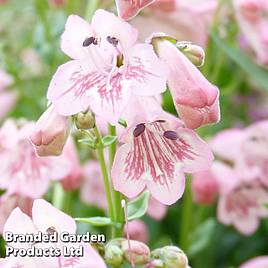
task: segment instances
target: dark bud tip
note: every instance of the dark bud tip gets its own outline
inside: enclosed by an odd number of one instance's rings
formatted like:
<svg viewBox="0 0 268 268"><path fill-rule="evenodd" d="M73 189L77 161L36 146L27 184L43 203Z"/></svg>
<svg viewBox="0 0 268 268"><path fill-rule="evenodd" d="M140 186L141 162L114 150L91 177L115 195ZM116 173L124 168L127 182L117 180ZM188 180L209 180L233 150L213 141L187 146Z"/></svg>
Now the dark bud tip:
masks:
<svg viewBox="0 0 268 268"><path fill-rule="evenodd" d="M86 38L83 43L83 47L87 47L91 45L91 44L95 44L97 42L96 37L95 39L92 35L92 37Z"/></svg>
<svg viewBox="0 0 268 268"><path fill-rule="evenodd" d="M143 123L139 124L138 124L134 130L133 133L134 137L137 137L141 135L145 130L145 124Z"/></svg>
<svg viewBox="0 0 268 268"><path fill-rule="evenodd" d="M178 139L178 135L175 131L167 130L169 131L165 131L164 134L163 134L165 138L172 140L177 140Z"/></svg>

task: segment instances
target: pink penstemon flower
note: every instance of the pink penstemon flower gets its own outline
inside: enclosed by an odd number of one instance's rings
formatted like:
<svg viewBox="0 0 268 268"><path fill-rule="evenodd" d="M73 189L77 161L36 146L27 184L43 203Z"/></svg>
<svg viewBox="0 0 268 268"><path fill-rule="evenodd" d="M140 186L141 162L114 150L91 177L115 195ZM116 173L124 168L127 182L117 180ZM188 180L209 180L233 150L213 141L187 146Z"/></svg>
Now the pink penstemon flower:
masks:
<svg viewBox="0 0 268 268"><path fill-rule="evenodd" d="M126 20L130 19L137 15L140 11L141 10L147 6L153 3L156 0L115 0L117 7L119 17Z"/></svg>
<svg viewBox="0 0 268 268"><path fill-rule="evenodd" d="M182 126L180 121L176 120L171 121L169 117L167 121L164 116L152 122L140 123L135 125L127 129L121 138L122 145L117 151L111 173L112 175L114 188L131 198L137 195L147 187L154 198L164 204L170 205L178 200L183 195L185 183L184 172L190 173L208 169L213 159L213 156L209 148L193 131Z"/></svg>
<svg viewBox="0 0 268 268"><path fill-rule="evenodd" d="M28 137L34 128L34 122L23 122L19 128L18 123L11 120L9 120L1 127L0 134L4 139L0 151L1 166L0 168L1 172L0 187L6 190L5 196L16 194L21 196L33 198L39 198L48 190L51 180L60 180L69 174L71 167L69 160L65 156L57 157L45 157L41 158L37 156L33 147Z"/></svg>
<svg viewBox="0 0 268 268"><path fill-rule="evenodd" d="M116 124L124 109L127 105L130 98L134 95L150 96L158 94L166 90L166 82L165 69L156 56L151 45L147 44L136 44L138 34L137 30L111 13L103 10L97 10L92 18L91 25L76 15L72 15L68 18L61 41L61 47L64 53L74 59L59 67L57 71L53 77L48 90L47 97L55 106L58 112L63 115L72 115L86 110L90 107L94 113L104 118L110 123Z"/></svg>
<svg viewBox="0 0 268 268"><path fill-rule="evenodd" d="M4 227L4 233L9 232L20 234L35 234L39 231L43 233L51 233L57 232L58 234L62 232L67 232L74 235L76 231L76 223L71 217L55 208L45 200L38 199L34 201L32 209L32 216L31 218L25 214L18 208L14 209L7 220ZM46 268L77 267L88 267L105 268L106 266L101 258L89 244L81 244L84 249L84 257L65 257L61 255L60 257L33 257L17 258L12 256L5 259L4 261L12 267L42 267ZM61 242L38 243L34 245L29 243L9 242L8 245L17 248L22 248L39 247L39 248L52 246L61 249L63 245ZM64 246L76 246L80 244L69 243Z"/></svg>
<svg viewBox="0 0 268 268"><path fill-rule="evenodd" d="M192 62L177 48L163 37L155 35L152 39L152 41L159 57L167 67L168 71L168 85L172 95L175 107L181 119L183 120L187 127L194 129L206 124L217 123L220 119L219 94L219 89L208 81Z"/></svg>

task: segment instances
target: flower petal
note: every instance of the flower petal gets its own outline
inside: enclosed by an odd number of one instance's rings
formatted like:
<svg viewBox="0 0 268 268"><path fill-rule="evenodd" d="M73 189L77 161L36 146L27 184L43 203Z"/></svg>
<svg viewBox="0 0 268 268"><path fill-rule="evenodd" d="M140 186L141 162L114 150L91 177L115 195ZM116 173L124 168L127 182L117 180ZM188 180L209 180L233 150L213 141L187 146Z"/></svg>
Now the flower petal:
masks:
<svg viewBox="0 0 268 268"><path fill-rule="evenodd" d="M166 66L159 60L154 52L153 47L148 44L137 44L131 49L130 60L128 70L126 75L131 81L131 88L134 94L144 96L153 96L162 93L166 90L166 83L167 75Z"/></svg>
<svg viewBox="0 0 268 268"><path fill-rule="evenodd" d="M63 232L68 232L72 234L76 232L76 224L74 220L68 215L62 212L56 208L46 201L41 199L36 199L34 202L32 210L32 215L33 221L35 225L38 229L39 230L46 233L48 228L55 228L55 229L58 233Z"/></svg>
<svg viewBox="0 0 268 268"><path fill-rule="evenodd" d="M141 177L143 175L144 169L140 166L132 167L136 169L134 170L128 167L129 163L128 159L132 150L132 144L125 144L120 147L117 151L115 157L111 173L115 190L119 191L128 197L132 198L136 196L145 189L145 181L142 180Z"/></svg>
<svg viewBox="0 0 268 268"><path fill-rule="evenodd" d="M183 164L183 170L188 173L193 173L209 169L211 166L214 159L213 155L210 148L209 147L195 132L189 129L183 128L178 128L177 131L181 145L180 144L181 149L184 153L184 156L182 160Z"/></svg>
<svg viewBox="0 0 268 268"><path fill-rule="evenodd" d="M145 0L139 1L133 0L135 1L121 0L116 0L117 9L118 11L118 15L123 19L128 20L132 18L137 15L140 10L154 2L154 0Z"/></svg>
<svg viewBox="0 0 268 268"><path fill-rule="evenodd" d="M82 59L87 55L86 48L83 47L83 43L85 39L90 37L93 36L93 32L91 27L89 23L80 17L76 15L70 15L67 20L66 24L65 25L65 30L61 37L61 48L64 53L73 59Z"/></svg>
<svg viewBox="0 0 268 268"><path fill-rule="evenodd" d="M89 95L97 90L97 86L103 81L103 76L97 72L93 66L89 66L89 70L85 71L79 61L69 61L58 68L51 81L48 90L47 94L47 98L54 103L59 114L64 115L72 115L87 109L89 105Z"/></svg>
<svg viewBox="0 0 268 268"><path fill-rule="evenodd" d="M24 213L17 207L12 211L7 220L4 226L3 232L4 236L6 232L10 232L14 234L24 234L28 233L31 234L37 233L37 230L34 225L30 217ZM17 242L8 242L8 245L18 248L20 247L23 248L28 248L29 244Z"/></svg>
<svg viewBox="0 0 268 268"><path fill-rule="evenodd" d="M126 48L132 47L137 40L138 36L138 31L128 23L123 21L117 17L112 13L101 9L98 9L93 16L91 25L95 32L97 32L100 37L105 40L108 36L113 37L114 37L119 40L123 50L128 49Z"/></svg>
<svg viewBox="0 0 268 268"><path fill-rule="evenodd" d="M162 203L166 205L170 205L176 202L183 195L185 188L185 178L183 173L181 170L181 166L177 166L179 167L176 167L174 172L173 177L169 177L169 183L167 184L156 183L153 181L147 181L147 186L151 193L153 197Z"/></svg>

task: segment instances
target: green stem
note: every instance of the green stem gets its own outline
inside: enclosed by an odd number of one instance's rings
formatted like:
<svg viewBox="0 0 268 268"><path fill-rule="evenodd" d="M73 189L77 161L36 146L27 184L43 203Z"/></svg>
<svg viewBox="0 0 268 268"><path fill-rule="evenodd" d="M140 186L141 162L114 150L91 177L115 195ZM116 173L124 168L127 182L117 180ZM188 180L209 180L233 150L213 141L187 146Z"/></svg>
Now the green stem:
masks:
<svg viewBox="0 0 268 268"><path fill-rule="evenodd" d="M98 7L100 1L98 0L88 0L88 3L87 4L85 16L86 20L90 20L92 17L95 11Z"/></svg>
<svg viewBox="0 0 268 268"><path fill-rule="evenodd" d="M187 251L187 250L189 246L189 235L191 228L192 205L193 205L192 201L191 190L191 180L192 179L188 178L186 180L186 187L183 199L183 206L182 211L181 224L179 241L179 245L183 250Z"/></svg>
<svg viewBox="0 0 268 268"><path fill-rule="evenodd" d="M123 234L123 228L124 216L123 209L121 205L121 200L123 199L121 193L113 189L113 187L112 186L112 190L114 198L115 206L115 210L116 222L118 222L122 223L122 227L117 229L116 230L116 234L115 232L116 237L121 237ZM110 145L109 150L109 157L110 169L112 167L116 151L116 147L117 145L115 141L114 143ZM116 127L111 125L109 125L109 134L113 136L116 136Z"/></svg>
<svg viewBox="0 0 268 268"><path fill-rule="evenodd" d="M53 187L53 190L52 203L55 207L64 212L68 214L71 214L72 210L71 211L71 207L73 195L74 194L70 191L65 191L62 186L60 182L56 182Z"/></svg>
<svg viewBox="0 0 268 268"><path fill-rule="evenodd" d="M96 125L94 128L94 132L97 139L98 144L97 148L97 152L100 165L103 178L103 179L108 207L109 215L112 221L114 222L115 220L115 214L114 210L112 197L111 192L111 188L109 178L109 173L108 173L105 161L104 154L103 145L101 139L101 135ZM112 232L112 234L113 236L114 232Z"/></svg>

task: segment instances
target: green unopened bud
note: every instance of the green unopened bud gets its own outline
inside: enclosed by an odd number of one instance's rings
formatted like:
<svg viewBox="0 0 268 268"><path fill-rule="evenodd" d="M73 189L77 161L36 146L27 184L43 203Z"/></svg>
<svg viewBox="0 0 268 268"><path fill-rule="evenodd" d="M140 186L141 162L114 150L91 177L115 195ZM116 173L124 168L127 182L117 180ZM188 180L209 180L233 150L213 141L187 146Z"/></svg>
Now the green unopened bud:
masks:
<svg viewBox="0 0 268 268"><path fill-rule="evenodd" d="M170 268L187 268L188 266L188 259L184 252L180 249L176 247L172 246L167 246L163 248L162 249L162 258L161 258L164 263L165 267Z"/></svg>
<svg viewBox="0 0 268 268"><path fill-rule="evenodd" d="M176 45L179 50L195 65L198 67L200 67L204 64L205 58L205 53L203 49L200 46L192 44L193 43L187 42L178 42Z"/></svg>
<svg viewBox="0 0 268 268"><path fill-rule="evenodd" d="M123 243L122 241L122 249L124 253L124 256L127 262L136 264L137 265L143 265L148 264L148 263L150 260L150 250L148 247L148 246L141 242L132 240L129 241L129 243L126 239ZM130 242L130 246L129 248L129 244Z"/></svg>
<svg viewBox="0 0 268 268"><path fill-rule="evenodd" d="M86 111L88 112L79 112L79 113L75 115L74 119L77 129L90 129L94 127L95 125L95 118L92 112L90 111Z"/></svg>
<svg viewBox="0 0 268 268"><path fill-rule="evenodd" d="M105 252L105 259L107 263L113 266L118 266L122 264L123 262L123 252L119 246L115 245L109 245L109 243L106 247Z"/></svg>

